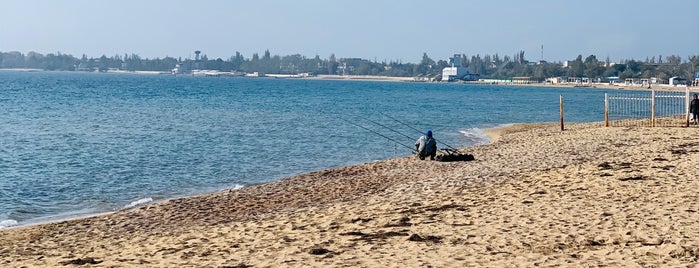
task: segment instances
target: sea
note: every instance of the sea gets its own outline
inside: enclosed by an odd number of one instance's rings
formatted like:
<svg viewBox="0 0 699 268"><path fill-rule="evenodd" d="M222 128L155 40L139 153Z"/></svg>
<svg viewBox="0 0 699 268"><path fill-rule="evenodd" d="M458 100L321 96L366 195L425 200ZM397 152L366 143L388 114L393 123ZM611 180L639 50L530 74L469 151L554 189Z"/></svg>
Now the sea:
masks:
<svg viewBox="0 0 699 268"><path fill-rule="evenodd" d="M565 122L588 122L604 120L604 94L607 90L588 88L564 88L468 84L228 77L213 77L61 72L0 72L0 229L62 220L131 208L149 203L269 182L308 172L411 155L414 142L426 130L432 130L440 148L473 146L489 142L482 130L515 123L560 122L560 98L563 97Z"/></svg>

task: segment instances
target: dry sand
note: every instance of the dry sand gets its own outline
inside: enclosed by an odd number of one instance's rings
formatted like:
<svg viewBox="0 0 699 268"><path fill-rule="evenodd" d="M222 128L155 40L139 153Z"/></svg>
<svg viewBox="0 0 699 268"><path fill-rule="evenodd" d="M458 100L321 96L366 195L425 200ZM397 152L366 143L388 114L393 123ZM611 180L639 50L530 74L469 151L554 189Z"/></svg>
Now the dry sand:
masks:
<svg viewBox="0 0 699 268"><path fill-rule="evenodd" d="M0 267L68 267L86 263L91 267L530 267L538 266L693 267L699 259L699 128L603 128L600 123L567 125L563 132L558 124L516 125L492 132L501 135L494 143L461 150L475 155L476 161L449 163L419 160L409 157L309 173L276 182L200 196L169 201L95 217L0 231Z"/></svg>

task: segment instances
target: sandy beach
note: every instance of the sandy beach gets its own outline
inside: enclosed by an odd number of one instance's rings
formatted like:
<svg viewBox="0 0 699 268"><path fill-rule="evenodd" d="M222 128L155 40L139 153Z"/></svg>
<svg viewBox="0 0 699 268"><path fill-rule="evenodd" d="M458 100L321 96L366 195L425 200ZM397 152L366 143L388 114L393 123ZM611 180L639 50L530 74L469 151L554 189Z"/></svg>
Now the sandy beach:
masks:
<svg viewBox="0 0 699 268"><path fill-rule="evenodd" d="M624 267L695 267L699 260L699 137L697 128L604 128L601 123L567 124L565 132L556 124L515 125L487 132L494 138L492 143L461 150L475 156L475 162L451 162L421 161L414 156L308 173L275 182L199 196L173 200L89 218L10 229L0 231L0 266L5 267L189 267L521 267L548 266L575 267L601 266Z"/></svg>

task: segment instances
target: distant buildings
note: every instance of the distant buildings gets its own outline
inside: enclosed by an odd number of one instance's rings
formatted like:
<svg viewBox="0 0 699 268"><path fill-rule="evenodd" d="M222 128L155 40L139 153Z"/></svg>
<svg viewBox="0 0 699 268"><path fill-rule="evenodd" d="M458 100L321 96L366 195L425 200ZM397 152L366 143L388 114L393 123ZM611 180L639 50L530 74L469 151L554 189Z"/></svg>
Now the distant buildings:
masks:
<svg viewBox="0 0 699 268"><path fill-rule="evenodd" d="M463 80L468 81L473 81L478 79L479 75L477 74L470 74L466 67L461 67L461 55L455 54L453 57L449 58L451 66L449 67L445 67L442 71L442 81L450 82L455 81Z"/></svg>
<svg viewBox="0 0 699 268"><path fill-rule="evenodd" d="M172 69L171 72L173 74L184 74L186 72L182 64L179 63L174 66L176 67Z"/></svg>
<svg viewBox="0 0 699 268"><path fill-rule="evenodd" d="M675 85L673 86L682 85L686 85L687 83L686 79L679 77L676 76L674 77L669 78L669 85Z"/></svg>

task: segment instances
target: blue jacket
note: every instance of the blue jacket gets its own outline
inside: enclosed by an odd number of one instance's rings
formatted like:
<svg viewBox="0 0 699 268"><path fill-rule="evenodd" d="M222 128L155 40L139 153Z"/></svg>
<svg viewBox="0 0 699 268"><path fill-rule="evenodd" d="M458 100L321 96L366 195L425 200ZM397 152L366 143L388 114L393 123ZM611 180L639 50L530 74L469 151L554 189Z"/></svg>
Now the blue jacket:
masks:
<svg viewBox="0 0 699 268"><path fill-rule="evenodd" d="M415 145L418 146L418 152L421 153L428 155L437 150L436 141L434 138L423 135L416 141Z"/></svg>

